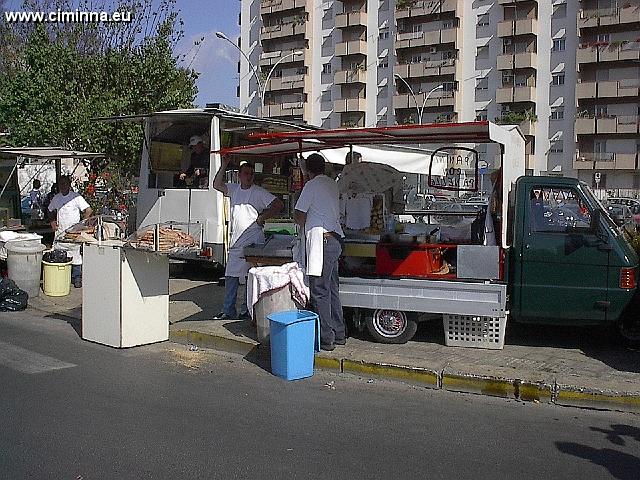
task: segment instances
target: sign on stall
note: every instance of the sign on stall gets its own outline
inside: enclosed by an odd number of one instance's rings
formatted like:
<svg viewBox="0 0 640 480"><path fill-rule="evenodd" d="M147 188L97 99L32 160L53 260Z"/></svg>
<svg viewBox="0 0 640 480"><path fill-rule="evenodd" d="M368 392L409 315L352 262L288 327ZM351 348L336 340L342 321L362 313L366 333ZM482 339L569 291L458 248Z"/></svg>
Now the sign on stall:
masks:
<svg viewBox="0 0 640 480"><path fill-rule="evenodd" d="M474 149L463 147L443 147L436 150L432 153L431 158L428 181L429 187L445 190L458 191L477 191L479 162L478 161L478 152ZM433 172L435 155L446 155L447 165L443 175L438 175Z"/></svg>

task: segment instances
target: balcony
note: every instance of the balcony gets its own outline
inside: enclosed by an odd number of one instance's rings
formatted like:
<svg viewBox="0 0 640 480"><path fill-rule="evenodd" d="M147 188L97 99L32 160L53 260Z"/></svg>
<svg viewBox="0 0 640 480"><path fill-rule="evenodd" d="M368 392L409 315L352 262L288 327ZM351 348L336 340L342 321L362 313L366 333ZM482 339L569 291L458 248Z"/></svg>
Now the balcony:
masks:
<svg viewBox="0 0 640 480"><path fill-rule="evenodd" d="M298 51L298 49L294 50L281 50L269 52L263 52L260 56L259 62L260 66L272 66L276 64L281 58L287 57L287 59L281 62L280 65L284 65L288 63L298 62L302 62L306 56L300 55L294 56L292 55L294 51ZM301 47L300 51L304 51Z"/></svg>
<svg viewBox="0 0 640 480"><path fill-rule="evenodd" d="M275 77L270 78L268 83L266 87L266 91L288 90L295 89L304 88L305 79L305 75L294 75L279 77Z"/></svg>
<svg viewBox="0 0 640 480"><path fill-rule="evenodd" d="M534 18L529 18L527 19L502 21L498 23L498 37L506 37L520 35L524 35L537 34L538 29L537 20Z"/></svg>
<svg viewBox="0 0 640 480"><path fill-rule="evenodd" d="M536 2L537 4L537 0L498 0L498 4L502 5L517 4L533 2Z"/></svg>
<svg viewBox="0 0 640 480"><path fill-rule="evenodd" d="M497 70L510 70L522 68L537 68L537 53L533 52L524 52L520 53L498 55L497 60Z"/></svg>
<svg viewBox="0 0 640 480"><path fill-rule="evenodd" d="M365 83L367 75L366 70L362 69L357 69L355 70L343 70L335 72L334 81L335 84Z"/></svg>
<svg viewBox="0 0 640 480"><path fill-rule="evenodd" d="M636 23L640 22L640 6L636 5L627 5L629 6L598 9L585 10L581 10L578 15L578 28L587 28L614 25L623 25L631 23Z"/></svg>
<svg viewBox="0 0 640 480"><path fill-rule="evenodd" d="M444 92L440 91L436 91L428 98L425 104L425 108L434 107L445 107L452 106L456 112L461 109L458 101L456 101L458 97L453 91ZM423 104L426 93L417 93L415 101L411 94L396 94L393 98L393 109L416 109L416 100L419 108Z"/></svg>
<svg viewBox="0 0 640 480"><path fill-rule="evenodd" d="M396 19L424 16L448 12L454 12L459 11L459 2L464 0L444 0L440 1L436 0L418 0L412 1L397 2L395 15Z"/></svg>
<svg viewBox="0 0 640 480"><path fill-rule="evenodd" d="M615 134L627 134L636 135L640 133L640 117L636 115L628 116L587 117L581 117L576 119L575 129L577 135Z"/></svg>
<svg viewBox="0 0 640 480"><path fill-rule="evenodd" d="M458 27L450 28L424 32L411 32L399 33L396 35L395 48L398 49L409 48L423 46L436 46L449 43L458 43L458 36L461 31Z"/></svg>
<svg viewBox="0 0 640 480"><path fill-rule="evenodd" d="M536 86L516 86L514 87L506 87L498 88L496 94L496 102L500 103L527 102L531 102L535 103L536 99Z"/></svg>
<svg viewBox="0 0 640 480"><path fill-rule="evenodd" d="M364 40L354 40L352 41L336 43L335 48L335 55L337 56L356 55L354 54L367 55L367 42Z"/></svg>
<svg viewBox="0 0 640 480"><path fill-rule="evenodd" d="M398 64L394 66L394 74L400 75L403 78L420 78L432 76L455 75L456 71L456 59L442 59L444 60L424 61L420 63L408 64Z"/></svg>
<svg viewBox="0 0 640 480"><path fill-rule="evenodd" d="M338 28L344 28L354 26L360 26L367 27L367 12L355 11L357 12L349 12L337 14L335 17L335 26Z"/></svg>
<svg viewBox="0 0 640 480"><path fill-rule="evenodd" d="M586 152L578 152L573 163L573 168L577 170L635 170L637 162L637 153L598 153Z"/></svg>
<svg viewBox="0 0 640 480"><path fill-rule="evenodd" d="M260 115L263 117L267 117L271 118L276 117L283 117L302 116L304 113L304 102L284 102L286 103L273 104L264 106L264 115Z"/></svg>
<svg viewBox="0 0 640 480"><path fill-rule="evenodd" d="M629 60L636 61L640 60L640 51L636 50L624 50L622 45L617 45L608 43L610 44L599 45L601 44L585 45L581 46L577 51L577 63L580 64L609 62L624 61Z"/></svg>
<svg viewBox="0 0 640 480"><path fill-rule="evenodd" d="M640 82L636 79L629 79L627 80L592 82L582 82L577 84L576 89L576 95L578 99L611 98L640 97Z"/></svg>
<svg viewBox="0 0 640 480"><path fill-rule="evenodd" d="M298 8L302 8L306 7L306 0L262 0L260 6L260 11L261 15L284 11Z"/></svg>
<svg viewBox="0 0 640 480"><path fill-rule="evenodd" d="M306 19L301 17L296 19L286 21L280 24L267 26L263 26L260 31L260 36L261 40L271 40L271 39L287 37L304 34L306 33Z"/></svg>
<svg viewBox="0 0 640 480"><path fill-rule="evenodd" d="M517 112L510 112L505 114L501 117L496 119L495 123L502 125L518 125L524 136L535 136L536 130L537 117L533 114L529 112L525 112L521 113Z"/></svg>
<svg viewBox="0 0 640 480"><path fill-rule="evenodd" d="M339 113L366 112L366 98L347 98L345 99L334 100L334 112Z"/></svg>

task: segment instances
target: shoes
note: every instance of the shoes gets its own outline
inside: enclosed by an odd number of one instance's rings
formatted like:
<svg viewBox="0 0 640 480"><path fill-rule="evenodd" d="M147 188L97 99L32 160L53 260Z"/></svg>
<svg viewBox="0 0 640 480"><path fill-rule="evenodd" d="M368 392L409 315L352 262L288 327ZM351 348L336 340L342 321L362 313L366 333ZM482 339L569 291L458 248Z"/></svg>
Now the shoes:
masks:
<svg viewBox="0 0 640 480"><path fill-rule="evenodd" d="M215 320L228 320L236 318L223 312L221 312L219 313L212 318Z"/></svg>
<svg viewBox="0 0 640 480"><path fill-rule="evenodd" d="M82 278L74 278L76 279L72 279L72 283L75 288L81 288L82 286Z"/></svg>
<svg viewBox="0 0 640 480"><path fill-rule="evenodd" d="M335 339L334 341L335 345L337 345L341 346L346 345L346 338L341 338L343 339Z"/></svg>
<svg viewBox="0 0 640 480"><path fill-rule="evenodd" d="M324 351L332 351L335 349L335 345L333 344L327 344L321 343L320 345L320 349Z"/></svg>
<svg viewBox="0 0 640 480"><path fill-rule="evenodd" d="M248 312L244 312L238 316L238 319L245 320L249 319L250 317L249 313Z"/></svg>

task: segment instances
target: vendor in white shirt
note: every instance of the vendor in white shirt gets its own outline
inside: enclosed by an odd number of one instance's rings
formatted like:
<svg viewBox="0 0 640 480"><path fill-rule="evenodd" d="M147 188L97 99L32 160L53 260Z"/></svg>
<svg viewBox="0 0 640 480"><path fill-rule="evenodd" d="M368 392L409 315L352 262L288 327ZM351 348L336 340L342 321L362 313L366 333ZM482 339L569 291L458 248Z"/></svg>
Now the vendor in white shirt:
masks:
<svg viewBox="0 0 640 480"><path fill-rule="evenodd" d="M91 216L93 212L86 200L79 194L71 190L71 180L69 176L62 176L58 182L59 192L54 196L49 204L48 209L50 213L51 226L55 233L54 245L54 249L66 250L68 254L72 256L72 282L74 287L78 288L82 286L82 256L79 244L60 242L59 240L64 234L65 230L85 219Z"/></svg>
<svg viewBox="0 0 640 480"><path fill-rule="evenodd" d="M250 266L245 260L243 251L244 247L257 243L264 243L263 227L266 220L278 214L284 207L283 202L265 189L254 184L254 166L248 163L243 163L239 168L239 184L224 183L224 175L229 162L229 158L223 158L220 168L216 174L213 185L215 189L229 197L231 213L230 215L231 237L225 273L225 297L222 312L216 315L215 319L249 318L246 303L246 296L243 295L240 317L236 317L236 300L239 283L245 284L248 271Z"/></svg>
<svg viewBox="0 0 640 480"><path fill-rule="evenodd" d="M346 331L339 294L338 260L342 252L342 239L344 235L340 223L339 193L337 183L325 174L325 160L320 154L312 154L306 160L306 172L309 179L305 184L296 203L294 217L306 237L306 271L309 281L311 300L320 320L321 349L329 351L334 350L335 345L344 345L346 341Z"/></svg>

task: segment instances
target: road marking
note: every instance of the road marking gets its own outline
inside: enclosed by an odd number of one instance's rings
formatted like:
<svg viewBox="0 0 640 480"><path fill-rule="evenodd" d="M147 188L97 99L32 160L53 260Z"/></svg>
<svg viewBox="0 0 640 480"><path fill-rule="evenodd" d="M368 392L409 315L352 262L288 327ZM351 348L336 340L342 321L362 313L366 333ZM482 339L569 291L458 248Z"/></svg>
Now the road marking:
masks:
<svg viewBox="0 0 640 480"><path fill-rule="evenodd" d="M65 362L49 356L44 355L4 342L0 341L0 366L5 366L23 373L29 374L33 374L73 367L77 366L76 364Z"/></svg>

